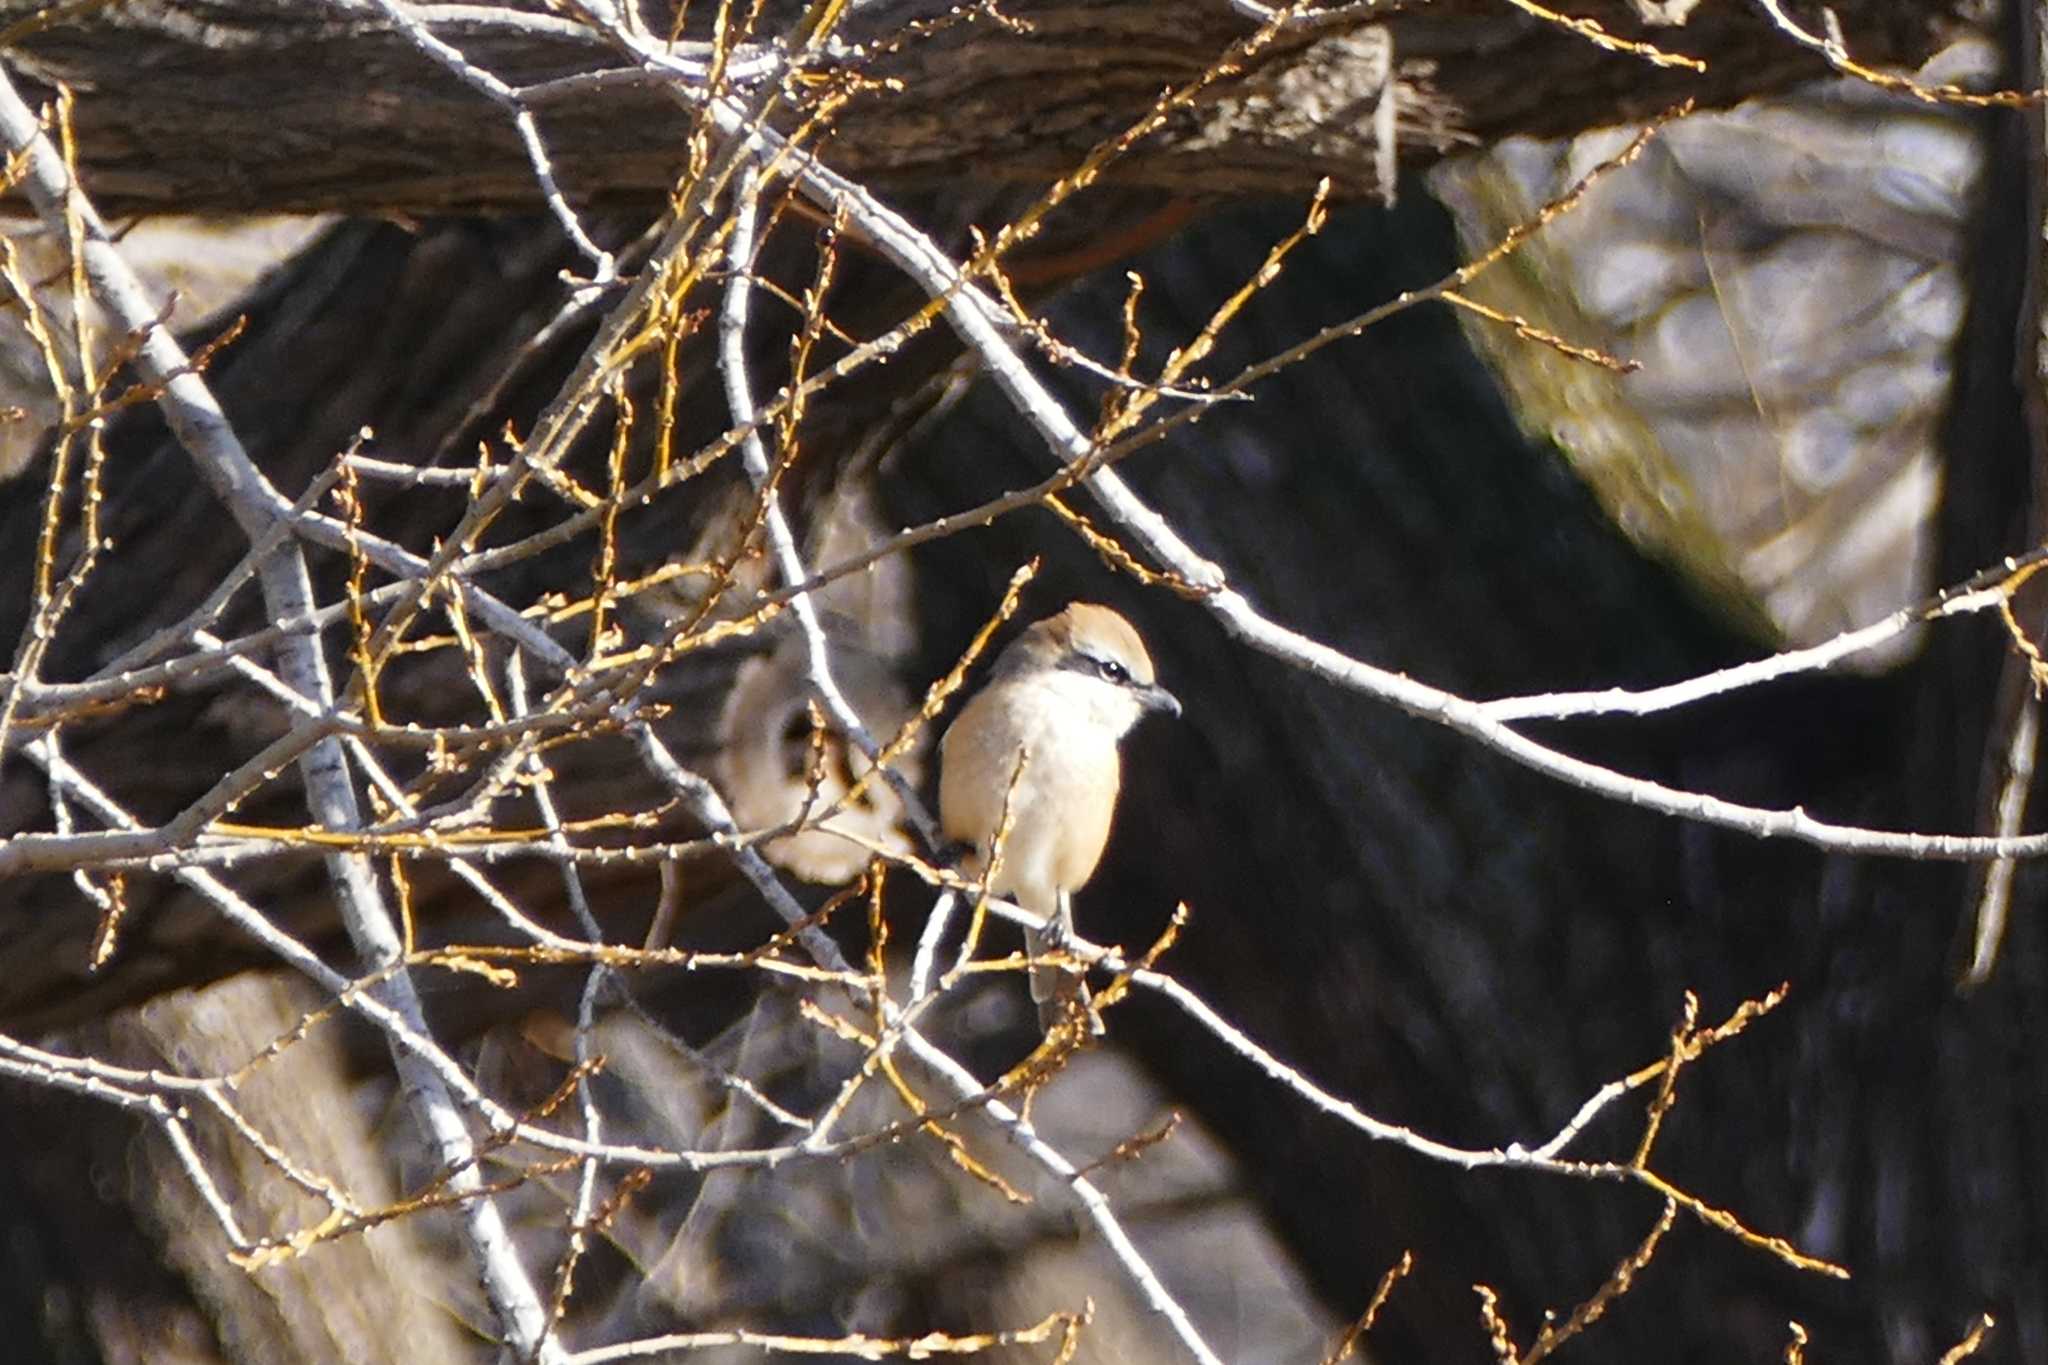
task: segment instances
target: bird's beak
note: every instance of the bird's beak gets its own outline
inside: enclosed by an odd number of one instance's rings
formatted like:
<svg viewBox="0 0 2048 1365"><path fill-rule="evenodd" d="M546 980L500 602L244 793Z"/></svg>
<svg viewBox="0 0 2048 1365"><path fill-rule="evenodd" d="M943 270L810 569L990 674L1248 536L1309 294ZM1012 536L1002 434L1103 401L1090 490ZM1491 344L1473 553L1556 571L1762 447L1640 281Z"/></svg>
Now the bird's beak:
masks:
<svg viewBox="0 0 2048 1365"><path fill-rule="evenodd" d="M1149 684L1137 690L1137 695L1143 707L1148 710L1161 712L1177 718L1182 714L1182 707L1178 700L1171 692L1155 684Z"/></svg>

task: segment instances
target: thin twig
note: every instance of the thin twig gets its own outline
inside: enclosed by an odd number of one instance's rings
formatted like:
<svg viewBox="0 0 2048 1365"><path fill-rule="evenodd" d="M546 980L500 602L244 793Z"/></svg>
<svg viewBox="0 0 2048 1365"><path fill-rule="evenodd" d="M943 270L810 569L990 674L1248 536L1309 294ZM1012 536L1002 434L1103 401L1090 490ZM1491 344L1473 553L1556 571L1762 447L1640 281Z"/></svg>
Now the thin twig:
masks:
<svg viewBox="0 0 2048 1365"><path fill-rule="evenodd" d="M800 587L810 578L771 478L771 463L758 425L746 360L745 339L755 258L758 199L763 186L760 172L751 166L742 172L733 192L728 278L719 325L720 370L732 419L748 431L739 448L748 479L764 503L763 527L781 578L796 592L788 603L804 639L807 682L843 734L882 774L929 849L937 850L943 842L936 823L907 779L883 754L882 748L839 686L831 663L829 643L811 595Z"/></svg>

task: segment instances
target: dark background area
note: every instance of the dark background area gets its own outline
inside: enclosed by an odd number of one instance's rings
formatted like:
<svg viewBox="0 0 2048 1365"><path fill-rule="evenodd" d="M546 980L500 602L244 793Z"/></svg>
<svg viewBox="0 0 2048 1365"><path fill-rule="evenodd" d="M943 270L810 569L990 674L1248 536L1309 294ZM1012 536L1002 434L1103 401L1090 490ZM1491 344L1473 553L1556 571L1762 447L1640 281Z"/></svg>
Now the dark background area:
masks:
<svg viewBox="0 0 2048 1365"><path fill-rule="evenodd" d="M1256 1037L1378 1116L1470 1145L1541 1141L1602 1083L1654 1057L1691 989L1708 1021L1786 981L1789 1003L1685 1077L1658 1167L1695 1192L1856 1272L1846 1285L1794 1272L1685 1218L1658 1265L1583 1349L1591 1358L1766 1359L1794 1316L1844 1358L1931 1359L1984 1307L2013 1325L1998 1348L2018 1360L2048 1347L2042 1336L2040 1207L2021 1173L2036 1125L2037 1062L2025 1038L2039 976L2029 873L1998 978L1966 1000L1950 988L1967 878L1958 868L1827 856L1648 815L1564 789L1437 728L1331 689L1229 643L1199 608L1112 585L1084 546L1061 553L1042 600L1109 593L1155 641L1162 675L1190 702L1185 724L1140 731L1111 865L1080 901L1084 928L1134 946L1149 942L1178 898L1196 913L1171 965ZM1422 309L1338 345L1131 462L1133 484L1273 617L1356 656L1470 696L1667 681L1752 655L1664 569L1637 556L1555 455L1521 439L1446 312ZM1129 1010L1147 1056L1245 1155L1288 1233L1334 1303L1360 1304L1380 1272L1411 1247L1420 1267L1396 1300L1385 1359L1484 1358L1471 1283L1497 1284L1515 1325L1583 1298L1647 1229L1658 1203L1650 1194L1520 1174L1466 1174L1373 1144L1303 1110L1165 1006ZM1982 620L1939 629L1915 664L1890 676L1803 679L1656 718L1548 725L1545 738L1631 773L1682 788L1861 824L1968 828L2001 637ZM1222 351L1218 374L1449 269L1447 224L1413 193L1392 216L1359 209L1338 216ZM1996 557L2020 477L1997 305L1966 362L1955 438L1972 455L1947 507L1944 582ZM1025 480L1038 466L1014 420L984 394L894 480L906 523ZM1177 335L1293 220L1280 208L1217 215L1135 265L1158 287L1160 335ZM1049 516L1032 516L923 551L930 611L968 620L1016 561L1061 541ZM1108 342L1115 280L1062 300L1065 334ZM1624 1103L1601 1120L1587 1152L1628 1156L1641 1108Z"/></svg>

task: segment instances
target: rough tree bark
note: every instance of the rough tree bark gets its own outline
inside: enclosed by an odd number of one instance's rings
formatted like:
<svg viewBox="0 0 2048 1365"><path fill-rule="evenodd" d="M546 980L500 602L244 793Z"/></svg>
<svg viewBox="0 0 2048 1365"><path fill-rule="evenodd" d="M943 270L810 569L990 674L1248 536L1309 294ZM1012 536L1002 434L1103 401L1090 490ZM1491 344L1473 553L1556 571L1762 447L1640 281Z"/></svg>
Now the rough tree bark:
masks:
<svg viewBox="0 0 2048 1365"><path fill-rule="evenodd" d="M501 212L534 205L534 178L508 118L411 46L369 5L346 9L291 0L163 0L77 8L11 0L0 3L0 37L24 74L77 88L85 181L107 212ZM1640 12L1673 7L1600 0L1575 11L1620 36L1704 61L1703 73L1600 52L1578 35L1491 0L1357 8L1286 31L1247 61L1245 73L1117 168L1116 179L1190 194L1303 193L1328 174L1346 195L1377 189L1372 119L1391 53L1396 121L1404 166L1514 133L1552 136L1653 115L1687 98L1713 107L1822 73L1820 57L1789 42L1753 4L1699 6L1680 27L1644 23ZM862 69L890 86L859 97L842 118L830 152L835 167L881 186L1052 178L1137 118L1166 87L1192 80L1257 25L1225 0L1036 0L1002 7L1016 28L984 16L884 52ZM535 100L543 131L572 198L649 198L669 191L689 122L660 90L619 80ZM441 7L448 37L509 82L530 84L621 65L600 41L538 0L500 6ZM1855 54L1864 61L1913 65L1940 46L1956 21L1947 5L1856 2L1833 6ZM854 6L838 33L846 44L879 46L956 7L931 0L885 0ZM781 32L777 17L798 7L770 5L760 29Z"/></svg>

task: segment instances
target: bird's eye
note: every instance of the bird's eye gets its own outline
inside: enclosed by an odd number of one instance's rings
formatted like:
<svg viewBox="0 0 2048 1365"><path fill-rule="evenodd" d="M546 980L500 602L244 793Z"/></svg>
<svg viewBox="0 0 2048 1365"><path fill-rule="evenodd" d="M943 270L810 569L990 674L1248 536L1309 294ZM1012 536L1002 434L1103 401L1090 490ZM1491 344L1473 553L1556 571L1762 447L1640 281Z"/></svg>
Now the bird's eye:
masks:
<svg viewBox="0 0 2048 1365"><path fill-rule="evenodd" d="M1130 680L1129 670L1121 663L1114 660L1097 660L1097 668L1102 676L1113 683L1122 684Z"/></svg>

